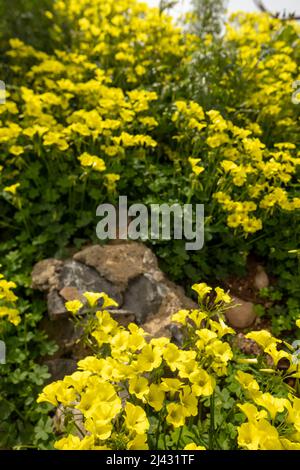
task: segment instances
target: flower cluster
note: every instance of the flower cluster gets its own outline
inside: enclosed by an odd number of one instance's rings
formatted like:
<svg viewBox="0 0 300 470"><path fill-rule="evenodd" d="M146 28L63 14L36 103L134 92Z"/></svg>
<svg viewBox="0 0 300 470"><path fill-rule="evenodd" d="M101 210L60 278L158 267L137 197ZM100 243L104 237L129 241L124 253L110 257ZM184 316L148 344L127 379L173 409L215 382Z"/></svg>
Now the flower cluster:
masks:
<svg viewBox="0 0 300 470"><path fill-rule="evenodd" d="M65 435L54 444L57 449L102 449L195 448L204 449L211 448L216 430L213 417L215 412L215 399L229 374L229 368L235 367L234 374L243 391L235 400L236 413L241 410L249 421L236 425L237 445L242 448L253 449L282 449L299 448L299 400L291 387L285 385L285 379L299 377L299 365L293 364L291 354L277 348L279 342L268 331L252 332L247 336L258 343L273 361L267 369L262 367L262 359L235 358L232 347L226 339L236 333L223 321L223 314L231 304L230 296L220 288L213 289L203 283L192 286L198 295L199 309L178 311L171 319L179 326L183 340L181 347L165 337L149 338L143 329L132 323L126 328L119 325L106 309L117 304L104 294L84 293L92 316L88 323L90 336L93 340L95 355L86 357L79 361L77 371L61 380L46 386L38 399L61 407L65 416ZM256 373L280 376L284 398L260 391L259 385L253 375L240 370L238 364L248 367L258 363ZM84 304L77 300L66 303L66 308L76 316ZM287 358L290 367L283 373L277 368L281 358ZM246 396L248 401L240 403L241 396ZM101 298L103 303L100 311L97 303ZM70 420L74 428L69 426Z"/></svg>
<svg viewBox="0 0 300 470"><path fill-rule="evenodd" d="M300 159L295 144L287 142L275 144L273 149L268 149L264 143L257 137L253 129L237 127L232 121L224 119L220 112L216 110L211 110L205 113L202 107L194 101L176 101L176 109L172 119L176 126L178 134L173 137L177 141L182 158L186 158L191 165L194 192L201 191L207 179L213 183L214 191L212 195L222 209L227 215L227 225L234 229L240 229L246 234L250 234L262 229L264 221L277 210L290 211L300 210L300 198L295 195L291 182L296 181L300 163ZM207 155L205 161L201 155Z"/></svg>
<svg viewBox="0 0 300 470"><path fill-rule="evenodd" d="M7 281L1 273L0 275L0 320L6 320L16 326L20 323L21 320L19 310L15 307L18 297L14 293L12 289L16 288L16 284L11 281Z"/></svg>
<svg viewBox="0 0 300 470"><path fill-rule="evenodd" d="M238 442L240 447L249 450L300 450L300 400L296 389L294 394L293 389L288 386L279 392L278 387L272 394L270 390L263 392L253 374L237 371L236 378L243 388L245 401L237 405L247 418L246 422L238 428ZM298 382L300 375L300 361L292 355L293 348L285 342L289 352L282 348L283 342L275 338L265 330L248 333L247 338L254 340L261 347L262 355L267 355L271 367L259 369L263 375L278 374L284 382L293 380ZM286 366L282 371L278 365L285 359ZM296 322L300 327L300 321Z"/></svg>

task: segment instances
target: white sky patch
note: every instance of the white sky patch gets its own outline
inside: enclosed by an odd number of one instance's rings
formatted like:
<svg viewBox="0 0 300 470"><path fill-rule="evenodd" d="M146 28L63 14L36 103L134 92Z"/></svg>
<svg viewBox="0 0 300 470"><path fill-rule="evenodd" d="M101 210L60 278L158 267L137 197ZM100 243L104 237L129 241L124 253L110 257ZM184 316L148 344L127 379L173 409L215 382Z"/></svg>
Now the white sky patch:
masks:
<svg viewBox="0 0 300 470"><path fill-rule="evenodd" d="M300 4L299 0L264 0L265 6L272 11L279 11L283 12L285 9L287 13L295 12L300 16ZM228 5L228 9L230 12L239 10L248 11L259 11L255 5L253 0L229 0ZM179 0L178 5L174 9L174 15L177 16L189 10L190 0ZM157 0L142 0L147 2L150 6L158 6L160 2Z"/></svg>

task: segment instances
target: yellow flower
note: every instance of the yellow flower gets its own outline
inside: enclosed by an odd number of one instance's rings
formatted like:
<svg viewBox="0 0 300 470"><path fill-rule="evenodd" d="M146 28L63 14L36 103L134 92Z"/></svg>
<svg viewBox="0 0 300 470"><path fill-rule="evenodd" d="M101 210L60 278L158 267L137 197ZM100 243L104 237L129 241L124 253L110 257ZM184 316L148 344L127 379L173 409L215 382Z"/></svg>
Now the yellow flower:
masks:
<svg viewBox="0 0 300 470"><path fill-rule="evenodd" d="M94 443L94 436L90 435L91 436L86 436L82 439L81 439L77 436L70 434L68 436L61 439L55 442L54 447L59 450L89 450L93 449Z"/></svg>
<svg viewBox="0 0 300 470"><path fill-rule="evenodd" d="M196 444L192 442L192 443L187 444L184 448L183 450L195 450L202 451L207 449L203 446L199 446Z"/></svg>
<svg viewBox="0 0 300 470"><path fill-rule="evenodd" d="M270 414L271 419L274 420L276 416L277 413L280 413L284 411L284 409L288 407L289 403L287 399L275 397L273 396L269 393L264 393L254 397L254 399L255 403L260 406L266 409L267 409Z"/></svg>
<svg viewBox="0 0 300 470"><path fill-rule="evenodd" d="M104 160L96 156L88 154L86 151L85 153L84 153L78 157L78 159L83 167L91 167L95 170L99 172L101 172L105 171L106 167Z"/></svg>
<svg viewBox="0 0 300 470"><path fill-rule="evenodd" d="M65 306L67 310L73 314L77 314L79 311L83 306L82 302L79 300L73 300L65 303Z"/></svg>
<svg viewBox="0 0 300 470"><path fill-rule="evenodd" d="M48 402L56 407L59 403L59 402L65 405L70 405L76 398L75 390L73 388L69 388L67 384L65 384L61 381L56 381L46 386L43 390L39 395L37 401L39 403L44 402Z"/></svg>
<svg viewBox="0 0 300 470"><path fill-rule="evenodd" d="M280 441L285 451L286 450L300 450L300 443L290 441L290 440L285 438L281 438Z"/></svg>
<svg viewBox="0 0 300 470"><path fill-rule="evenodd" d="M215 299L215 303L223 302L226 303L230 303L232 300L229 294L225 293L223 289L218 287L216 287L215 290L216 294L217 294Z"/></svg>
<svg viewBox="0 0 300 470"><path fill-rule="evenodd" d="M129 381L129 390L130 394L134 394L137 398L142 399L148 394L149 390L148 385L148 381L146 378L142 377L135 377L130 380Z"/></svg>
<svg viewBox="0 0 300 470"><path fill-rule="evenodd" d="M3 318L7 317L7 320L11 323L16 326L21 322L21 318L20 315L19 310L5 306L0 306L0 319Z"/></svg>
<svg viewBox="0 0 300 470"><path fill-rule="evenodd" d="M147 442L147 435L137 434L134 438L127 443L127 450L148 450L149 448Z"/></svg>
<svg viewBox="0 0 300 470"><path fill-rule="evenodd" d="M212 330L215 331L220 339L224 336L228 334L234 335L235 333L235 331L230 327L228 327L222 319L219 319L219 321L209 320L209 324Z"/></svg>
<svg viewBox="0 0 300 470"><path fill-rule="evenodd" d="M145 371L149 372L158 367L159 367L162 361L162 357L160 352L159 349L148 344L142 349L137 361L137 366L140 370L141 371Z"/></svg>
<svg viewBox="0 0 300 470"><path fill-rule="evenodd" d="M267 413L265 410L259 411L258 410L253 404L249 403L245 403L243 404L239 404L237 405L241 410L247 417L248 421L256 421L263 418L267 418Z"/></svg>
<svg viewBox="0 0 300 470"><path fill-rule="evenodd" d="M272 357L275 367L278 363L282 358L285 358L289 360L291 359L291 355L285 351L281 350L278 351L277 348L275 341L274 343L268 344L270 345L265 348L264 347L264 351Z"/></svg>
<svg viewBox="0 0 300 470"><path fill-rule="evenodd" d="M165 396L165 392L161 389L159 385L155 384L151 384L149 388L149 392L147 396L146 397L147 403L156 411L160 411L162 408L164 404Z"/></svg>
<svg viewBox="0 0 300 470"><path fill-rule="evenodd" d="M183 309L174 314L173 315L171 319L174 323L175 322L182 324L185 324L189 313L189 310ZM300 323L300 320L299 321Z"/></svg>
<svg viewBox="0 0 300 470"><path fill-rule="evenodd" d="M175 393L181 389L183 385L183 382L175 378L162 378L161 381L161 388L163 391L170 392L174 394Z"/></svg>
<svg viewBox="0 0 300 470"><path fill-rule="evenodd" d="M24 151L23 147L14 145L10 147L9 152L14 155L17 156L18 156L25 152Z"/></svg>
<svg viewBox="0 0 300 470"><path fill-rule="evenodd" d="M175 428L181 427L185 424L186 414L185 407L181 404L173 403L169 403L166 408L168 413L166 419L167 423L171 424Z"/></svg>
<svg viewBox="0 0 300 470"><path fill-rule="evenodd" d="M213 377L209 375L206 371L202 369L199 369L195 371L190 375L189 379L192 385L192 390L196 397L197 396L209 396L213 393L215 386L215 381Z"/></svg>
<svg viewBox="0 0 300 470"><path fill-rule="evenodd" d="M243 388L243 389L249 393L251 397L256 397L259 393L259 386L257 382L253 377L253 376L247 373L241 372L243 371L238 371L235 376L236 379L240 384Z"/></svg>
<svg viewBox="0 0 300 470"><path fill-rule="evenodd" d="M5 191L10 193L14 195L15 195L17 190L20 185L20 183L15 183L17 184L14 184L10 186L5 187L4 190Z"/></svg>
<svg viewBox="0 0 300 470"><path fill-rule="evenodd" d="M254 422L248 422L241 425L238 429L238 442L239 446L245 449L252 450L282 450L282 446L280 442L278 433L275 427L273 427L266 419L261 419L260 421Z"/></svg>
<svg viewBox="0 0 300 470"><path fill-rule="evenodd" d="M101 298L103 299L103 303L101 308L104 309L111 307L118 307L118 303L107 295L108 294L102 293L101 293L99 298Z"/></svg>
<svg viewBox="0 0 300 470"><path fill-rule="evenodd" d="M287 422L293 424L296 430L296 431L300 433L300 398L295 397L291 397L292 405L289 401L286 407L287 407L288 411L288 415ZM300 435L299 433L299 437L300 439Z"/></svg>
<svg viewBox="0 0 300 470"><path fill-rule="evenodd" d="M264 349L268 347L270 345L274 343L281 342L281 341L273 337L269 331L265 330L260 330L262 331L253 331L247 334L246 337L254 341L260 346Z"/></svg>
<svg viewBox="0 0 300 470"><path fill-rule="evenodd" d="M89 292L85 292L83 295L87 300L89 304L90 307L94 307L97 303L98 300L103 296L101 293Z"/></svg>
<svg viewBox="0 0 300 470"><path fill-rule="evenodd" d="M140 406L136 406L127 401L125 408L125 425L127 429L131 432L135 432L137 434L144 434L149 428L149 423L145 412Z"/></svg>
<svg viewBox="0 0 300 470"><path fill-rule="evenodd" d="M200 300L203 300L206 295L213 289L210 287L205 283L200 283L198 284L194 284L192 287L192 288L196 293L197 291L198 297L199 295Z"/></svg>
<svg viewBox="0 0 300 470"><path fill-rule="evenodd" d="M191 387L187 386L186 386L180 391L179 398L181 403L184 407L186 416L196 416L198 413L198 401L196 397L193 393Z"/></svg>

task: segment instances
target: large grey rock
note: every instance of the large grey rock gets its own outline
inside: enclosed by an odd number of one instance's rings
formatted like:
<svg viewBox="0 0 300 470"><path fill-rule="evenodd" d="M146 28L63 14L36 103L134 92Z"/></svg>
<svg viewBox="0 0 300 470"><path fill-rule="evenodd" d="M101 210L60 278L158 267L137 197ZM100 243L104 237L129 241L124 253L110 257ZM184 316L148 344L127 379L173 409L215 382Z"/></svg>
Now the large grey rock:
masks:
<svg viewBox="0 0 300 470"><path fill-rule="evenodd" d="M60 296L56 290L52 290L48 293L47 298L47 307L49 316L52 320L56 320L60 318L67 317L68 315L63 298Z"/></svg>
<svg viewBox="0 0 300 470"><path fill-rule="evenodd" d="M76 288L80 294L81 294L87 291L94 292L104 292L121 305L122 305L122 297L117 287L103 277L94 269L84 264L74 260L68 260L63 265L59 275L59 285L60 289L67 287Z"/></svg>
<svg viewBox="0 0 300 470"><path fill-rule="evenodd" d="M178 286L165 278L163 286L165 293L162 302L158 311L156 314L149 316L143 326L144 330L152 336L157 337L165 336L169 337L173 337L176 341L180 341L179 335L175 324L173 324L171 319L172 315L182 309L197 309L198 305L191 299L186 296L182 287Z"/></svg>
<svg viewBox="0 0 300 470"><path fill-rule="evenodd" d="M144 274L129 281L129 283L124 295L124 301L123 308L135 314L136 322L140 324L144 323L148 316L157 313L160 307L166 290L152 279L150 275Z"/></svg>
<svg viewBox="0 0 300 470"><path fill-rule="evenodd" d="M55 340L59 346L55 359L63 359L68 358L77 360L91 353L79 340L81 332L75 329L69 314L65 308L65 302L76 299L86 303L86 299L82 295L85 291L104 292L119 303L118 308L108 309L112 316L121 324L126 326L131 322L142 324L146 332L153 336L171 335L171 315L181 309L192 309L198 307L193 301L185 296L183 289L168 280L159 268L156 258L152 251L143 244L138 242L126 242L110 244L103 246L97 245L88 247L74 255L72 259L62 261L50 259L37 263L32 272L32 287L47 293L48 317L41 322L41 328L45 330L51 340ZM80 311L84 316L86 306Z"/></svg>
<svg viewBox="0 0 300 470"><path fill-rule="evenodd" d="M125 290L130 280L135 278L142 274L151 274L158 281L163 279L163 274L158 268L157 260L152 251L143 244L131 241L117 244L109 244L104 246L96 245L86 248L73 256L74 260L78 261L94 268L106 279L115 285L119 286L119 290Z"/></svg>

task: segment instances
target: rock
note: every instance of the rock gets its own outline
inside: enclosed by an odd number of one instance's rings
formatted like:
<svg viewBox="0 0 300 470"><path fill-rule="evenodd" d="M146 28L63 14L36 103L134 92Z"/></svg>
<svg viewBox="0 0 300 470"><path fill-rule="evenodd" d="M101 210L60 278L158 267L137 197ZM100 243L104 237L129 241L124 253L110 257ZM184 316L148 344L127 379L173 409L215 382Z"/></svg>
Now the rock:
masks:
<svg viewBox="0 0 300 470"><path fill-rule="evenodd" d="M48 317L43 319L41 326L52 340L57 342L59 349L54 358L67 358L77 360L91 353L79 340L81 332L75 329L69 314L65 308L65 301L79 299L87 305L86 299L82 295L85 291L104 292L118 302L118 307L107 309L115 320L125 327L131 322L142 324L145 330L152 336L171 335L180 337L171 326L171 315L181 309L190 309L197 308L196 304L184 295L184 290L167 279L159 268L157 260L153 252L142 243L130 241L120 243L103 246L97 245L88 247L73 255L72 259L61 261L51 259L40 262L34 268L32 274L32 287L47 292ZM85 306L81 311L83 315L86 310ZM101 309L102 298L98 303Z"/></svg>
<svg viewBox="0 0 300 470"><path fill-rule="evenodd" d="M67 260L63 265L59 275L60 291L67 287L77 290L81 294L87 291L94 292L104 292L117 302L120 306L122 303L122 297L117 287L116 287L109 281L98 274L96 270L84 264L74 260Z"/></svg>
<svg viewBox="0 0 300 470"><path fill-rule="evenodd" d="M59 295L66 301L78 300L82 300L82 296L79 291L76 287L69 287L68 286L64 287L59 291Z"/></svg>
<svg viewBox="0 0 300 470"><path fill-rule="evenodd" d="M49 316L52 320L56 320L63 317L67 317L68 315L63 298L60 296L56 290L52 290L48 293L47 298L47 307Z"/></svg>
<svg viewBox="0 0 300 470"><path fill-rule="evenodd" d="M55 358L57 359L52 359L45 361L44 365L47 365L49 369L49 373L51 374L51 378L49 379L49 383L54 382L52 381L62 380L66 375L70 375L74 372L75 372L77 368L77 364L75 360L66 358Z"/></svg>
<svg viewBox="0 0 300 470"><path fill-rule="evenodd" d="M108 281L103 278L92 268L73 260L67 260L62 266L58 275L58 286L59 290L50 290L47 297L48 309L48 313L51 319L55 320L62 317L67 317L68 313L65 307L65 302L69 300L79 299L85 301L82 295L85 291L98 292L104 292L121 305L123 300L121 295L115 287Z"/></svg>
<svg viewBox="0 0 300 470"><path fill-rule="evenodd" d="M57 288L59 283L58 274L60 268L62 267L63 263L62 261L55 259L47 259L37 263L34 267L32 273L32 288L43 291L48 291L53 288Z"/></svg>
<svg viewBox="0 0 300 470"><path fill-rule="evenodd" d="M143 274L129 281L129 283L124 295L124 301L123 308L128 311L134 313L137 323L140 324L144 323L148 316L155 314L159 310L165 291L162 287L153 280L149 274Z"/></svg>
<svg viewBox="0 0 300 470"><path fill-rule="evenodd" d="M262 350L256 342L250 339L245 337L246 336L242 333L238 333L235 337L234 339L234 343L238 349L240 349L244 354L251 355L255 355L257 356L261 354Z"/></svg>
<svg viewBox="0 0 300 470"><path fill-rule="evenodd" d="M178 331L175 335L175 325L172 325L171 319L172 315L182 309L194 309L199 307L193 300L185 296L183 289L169 281L166 282L167 292L165 294L158 313L149 318L143 326L144 330L152 336L155 337L165 336L169 337L174 336L178 336ZM179 341L179 337L175 339Z"/></svg>
<svg viewBox="0 0 300 470"><path fill-rule="evenodd" d="M269 278L264 269L263 266L259 265L258 265L256 269L256 272L253 283L254 283L255 288L259 290L268 287L270 283L269 280Z"/></svg>
<svg viewBox="0 0 300 470"><path fill-rule="evenodd" d="M81 332L75 329L74 322L70 318L64 317L56 318L54 322L50 318L46 317L42 319L39 325L39 329L43 330L47 335L50 341L55 341L58 347L58 349L51 358L57 358L63 356L69 355L74 352L75 347L76 343L80 337Z"/></svg>
<svg viewBox="0 0 300 470"><path fill-rule="evenodd" d="M157 278L163 279L163 275L158 268L157 259L150 249L141 243L133 242L126 242L117 244L110 244L103 246L97 245L86 248L73 256L74 260L78 261L94 268L106 279L115 285L119 286L120 290L125 290L130 280L135 278L142 274L154 274Z"/></svg>
<svg viewBox="0 0 300 470"><path fill-rule="evenodd" d="M256 315L254 309L254 305L252 302L248 302L241 299L232 295L231 295L234 305L226 310L225 315L230 325L235 328L239 329L243 329L249 327L254 323L256 319Z"/></svg>

